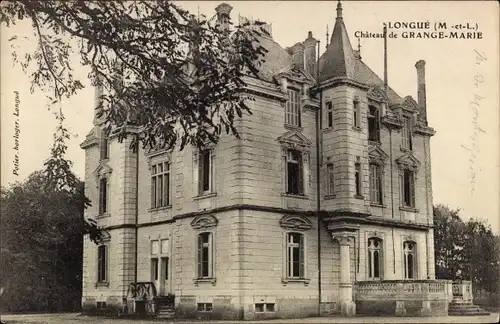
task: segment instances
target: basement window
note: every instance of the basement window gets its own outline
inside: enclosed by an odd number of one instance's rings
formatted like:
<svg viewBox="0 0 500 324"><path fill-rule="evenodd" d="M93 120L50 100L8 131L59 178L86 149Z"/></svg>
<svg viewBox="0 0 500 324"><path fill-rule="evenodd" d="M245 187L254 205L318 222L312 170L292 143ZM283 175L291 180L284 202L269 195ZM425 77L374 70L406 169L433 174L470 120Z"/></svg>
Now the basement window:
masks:
<svg viewBox="0 0 500 324"><path fill-rule="evenodd" d="M198 303L197 306L197 311L202 312L212 312L212 303Z"/></svg>
<svg viewBox="0 0 500 324"><path fill-rule="evenodd" d="M275 304L273 303L256 303L255 306L255 312L260 313L271 312L275 312Z"/></svg>
<svg viewBox="0 0 500 324"><path fill-rule="evenodd" d="M96 302L96 308L99 309L105 309L106 307L106 302L98 302L100 301Z"/></svg>

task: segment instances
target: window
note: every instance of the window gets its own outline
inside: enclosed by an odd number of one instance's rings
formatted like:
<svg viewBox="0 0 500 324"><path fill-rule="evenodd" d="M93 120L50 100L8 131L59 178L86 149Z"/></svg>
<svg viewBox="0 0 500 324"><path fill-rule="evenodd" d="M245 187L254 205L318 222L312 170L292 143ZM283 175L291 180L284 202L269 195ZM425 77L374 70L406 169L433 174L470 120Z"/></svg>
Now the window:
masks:
<svg viewBox="0 0 500 324"><path fill-rule="evenodd" d="M354 127L360 127L360 123L359 120L360 116L359 105L359 101L355 100L354 99L353 106L353 119Z"/></svg>
<svg viewBox="0 0 500 324"><path fill-rule="evenodd" d="M302 155L300 151L292 150L288 150L287 155L286 176L287 190L287 194L303 195L304 191L303 176L303 168Z"/></svg>
<svg viewBox="0 0 500 324"><path fill-rule="evenodd" d="M273 303L256 303L255 306L255 312L275 312L275 304Z"/></svg>
<svg viewBox="0 0 500 324"><path fill-rule="evenodd" d="M169 273L168 270L169 262L169 258L167 257L162 257L161 260L161 268L162 272L161 276L163 280L167 280L168 278Z"/></svg>
<svg viewBox="0 0 500 324"><path fill-rule="evenodd" d="M106 302L98 301L96 303L96 308L99 309L105 309L106 307Z"/></svg>
<svg viewBox="0 0 500 324"><path fill-rule="evenodd" d="M383 200L382 199L382 166L375 164L370 164L370 186L371 198L371 202L378 204L382 204Z"/></svg>
<svg viewBox="0 0 500 324"><path fill-rule="evenodd" d="M201 150L199 153L199 194L201 195L209 193L214 192L214 166L215 156L211 149Z"/></svg>
<svg viewBox="0 0 500 324"><path fill-rule="evenodd" d="M98 246L98 261L97 266L98 264L97 275L97 279L98 283L107 282L107 259L108 255L107 246L105 245L102 245Z"/></svg>
<svg viewBox="0 0 500 324"><path fill-rule="evenodd" d="M299 233L287 233L287 278L305 278L304 257L304 235Z"/></svg>
<svg viewBox="0 0 500 324"><path fill-rule="evenodd" d="M287 90L288 95L288 99L286 103L285 120L285 124L287 125L299 127L301 126L300 117L300 97L299 99L300 92L296 90L292 89Z"/></svg>
<svg viewBox="0 0 500 324"><path fill-rule="evenodd" d="M369 238L368 241L368 279L379 279L382 277L381 274L382 267L381 258L381 253L382 241L377 238Z"/></svg>
<svg viewBox="0 0 500 324"><path fill-rule="evenodd" d="M415 260L415 256L416 242L406 241L403 243L404 261L404 278L407 279L414 279L415 277L415 268L416 264Z"/></svg>
<svg viewBox="0 0 500 324"><path fill-rule="evenodd" d="M361 196L361 166L360 162L356 162L355 165L355 193L357 197Z"/></svg>
<svg viewBox="0 0 500 324"><path fill-rule="evenodd" d="M335 193L334 171L334 167L333 163L329 163L328 165L327 163L327 180L328 184L327 189L328 189L327 194L330 195L334 195Z"/></svg>
<svg viewBox="0 0 500 324"><path fill-rule="evenodd" d="M403 121L403 127L401 131L402 133L402 141L401 146L403 149L412 150L412 139L411 132L412 134L411 127L411 122L410 118L404 116Z"/></svg>
<svg viewBox="0 0 500 324"><path fill-rule="evenodd" d="M400 177L401 189L402 205L405 207L415 207L415 193L414 178L415 180L414 172L408 169L405 169Z"/></svg>
<svg viewBox="0 0 500 324"><path fill-rule="evenodd" d="M106 178L101 178L99 184L99 214L105 214L107 211L107 197L108 183Z"/></svg>
<svg viewBox="0 0 500 324"><path fill-rule="evenodd" d="M327 119L327 127L332 127L333 125L333 106L332 102L328 102L326 103Z"/></svg>
<svg viewBox="0 0 500 324"><path fill-rule="evenodd" d="M166 162L163 162L158 164L152 165L151 170L151 208L157 208L169 206L170 202L170 163Z"/></svg>
<svg viewBox="0 0 500 324"><path fill-rule="evenodd" d="M213 308L212 307L212 303L198 303L197 306L197 311L202 312L211 312Z"/></svg>
<svg viewBox="0 0 500 324"><path fill-rule="evenodd" d="M158 258L152 258L151 261L151 279L152 281L156 281L159 280L159 265Z"/></svg>
<svg viewBox="0 0 500 324"><path fill-rule="evenodd" d="M380 128L379 111L376 107L372 106L369 106L368 121L368 139L369 141L378 142L380 141Z"/></svg>
<svg viewBox="0 0 500 324"><path fill-rule="evenodd" d="M213 278L213 237L212 233L206 232L198 235L198 255L197 259L198 265L198 278Z"/></svg>
<svg viewBox="0 0 500 324"><path fill-rule="evenodd" d="M101 132L100 145L100 159L103 160L108 159L109 157L109 142L106 136L105 130Z"/></svg>

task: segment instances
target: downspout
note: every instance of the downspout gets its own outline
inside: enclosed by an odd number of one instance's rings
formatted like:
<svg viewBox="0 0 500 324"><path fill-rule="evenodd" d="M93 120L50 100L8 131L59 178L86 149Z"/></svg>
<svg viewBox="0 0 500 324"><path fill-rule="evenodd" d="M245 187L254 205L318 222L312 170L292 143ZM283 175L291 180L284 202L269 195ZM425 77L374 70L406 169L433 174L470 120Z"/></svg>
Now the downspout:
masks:
<svg viewBox="0 0 500 324"><path fill-rule="evenodd" d="M138 229L139 207L138 205L139 181L139 134L137 131L136 136L136 173L135 178L136 182L135 195L136 202L135 203L135 247L134 278L135 284L138 280Z"/></svg>
<svg viewBox="0 0 500 324"><path fill-rule="evenodd" d="M321 209L320 170L321 163L320 158L321 151L320 150L320 136L322 121L322 91L320 87L319 76L320 40L316 43L318 44L317 57L316 84L318 88L319 92L319 107L316 111L316 180L316 194L317 206L316 210L317 218L317 224L318 256L318 316L321 316L322 285L321 266Z"/></svg>
<svg viewBox="0 0 500 324"><path fill-rule="evenodd" d="M387 41L388 43L387 34L387 27L384 23L383 31L384 41L384 89L386 97L388 98L388 68ZM388 127L389 132L390 146L390 164L391 186L391 211L392 219L394 219L394 212L393 177L393 165L392 142L392 131L390 127ZM393 256L393 270L394 274L396 273L395 254L394 229L392 226L391 231L392 240ZM388 101L386 109L389 109L389 103Z"/></svg>
<svg viewBox="0 0 500 324"><path fill-rule="evenodd" d="M429 209L429 200L428 189L429 191L428 183L429 185L428 178L428 171L427 173L428 166L427 147L426 143L426 139L424 136L423 140L424 152L425 159L424 160L426 170L425 170L426 192L426 198L427 220L427 226L428 226L425 237L426 241L426 267L427 279L430 279L429 272L429 260L430 256L429 251L429 232L430 222L429 215L431 211Z"/></svg>
<svg viewBox="0 0 500 324"><path fill-rule="evenodd" d="M394 210L394 193L393 189L394 185L393 180L393 160L392 139L392 130L389 126L389 130L390 150L390 166L391 188L391 208L392 218L393 220L395 215ZM394 275L396 273L395 254L394 230L392 226L391 230L392 238L393 260L393 271Z"/></svg>

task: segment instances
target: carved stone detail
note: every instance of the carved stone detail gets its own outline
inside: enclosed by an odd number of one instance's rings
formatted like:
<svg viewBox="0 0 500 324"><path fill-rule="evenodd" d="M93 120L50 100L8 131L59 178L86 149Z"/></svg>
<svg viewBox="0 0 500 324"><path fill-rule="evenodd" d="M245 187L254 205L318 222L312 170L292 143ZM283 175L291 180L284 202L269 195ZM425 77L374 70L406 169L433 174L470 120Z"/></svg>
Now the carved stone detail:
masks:
<svg viewBox="0 0 500 324"><path fill-rule="evenodd" d="M286 215L281 218L280 222L280 226L287 229L294 230L308 230L312 228L312 224L310 220L303 216L297 215Z"/></svg>
<svg viewBox="0 0 500 324"><path fill-rule="evenodd" d="M336 232L332 233L332 239L338 241L340 245L350 245L354 242L355 238L355 234L353 233L334 233Z"/></svg>
<svg viewBox="0 0 500 324"><path fill-rule="evenodd" d="M204 229L211 228L217 226L218 222L218 220L212 215L202 215L195 217L191 222L191 226L195 229Z"/></svg>

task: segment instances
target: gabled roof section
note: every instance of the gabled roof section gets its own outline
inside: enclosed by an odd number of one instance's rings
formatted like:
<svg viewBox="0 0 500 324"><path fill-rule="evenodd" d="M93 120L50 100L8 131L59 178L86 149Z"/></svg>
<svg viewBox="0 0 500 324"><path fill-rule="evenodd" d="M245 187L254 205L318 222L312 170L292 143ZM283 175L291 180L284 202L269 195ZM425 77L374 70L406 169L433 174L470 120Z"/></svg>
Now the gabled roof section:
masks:
<svg viewBox="0 0 500 324"><path fill-rule="evenodd" d="M310 147L313 143L308 139L301 133L300 132L295 130L292 130L287 132L281 136L276 139L283 145L291 146L289 147L291 148L306 147Z"/></svg>
<svg viewBox="0 0 500 324"><path fill-rule="evenodd" d="M277 73L274 77L274 79L278 82L281 77L285 77L291 80L298 81L296 82L310 84L315 84L315 80L308 72L296 67L296 66L292 64L286 67Z"/></svg>
<svg viewBox="0 0 500 324"><path fill-rule="evenodd" d="M358 82L370 86L375 86L384 87L384 81L363 62L360 58L356 58L356 64L354 77L353 79ZM392 88L388 86L387 93L388 98L391 103L398 100L402 98L392 89Z"/></svg>
<svg viewBox="0 0 500 324"><path fill-rule="evenodd" d="M356 58L348 36L348 35L342 16L342 6L339 0L337 7L337 16L330 42L327 49L319 63L320 71L319 81L323 81L328 79L340 77L345 77L350 79L354 79L355 73Z"/></svg>
<svg viewBox="0 0 500 324"><path fill-rule="evenodd" d="M388 101L388 97L381 87L377 85L372 85L368 91L367 94L368 99L375 100L375 101L384 102Z"/></svg>
<svg viewBox="0 0 500 324"><path fill-rule="evenodd" d="M419 160L414 156L412 152L406 152L405 154L396 159L397 164L401 166L402 167L406 167L412 169L418 169L421 164Z"/></svg>
<svg viewBox="0 0 500 324"><path fill-rule="evenodd" d="M262 37L258 36L257 38L261 46L265 48L268 52L264 56L264 62L260 65L259 70L259 77L264 80L270 82L275 82L273 77L281 71L293 64L293 60L289 53L271 38L269 37Z"/></svg>
<svg viewBox="0 0 500 324"><path fill-rule="evenodd" d="M391 103L390 107L400 107L407 111L412 112L420 112L420 107L416 101L410 96L405 96L407 97L402 98Z"/></svg>

